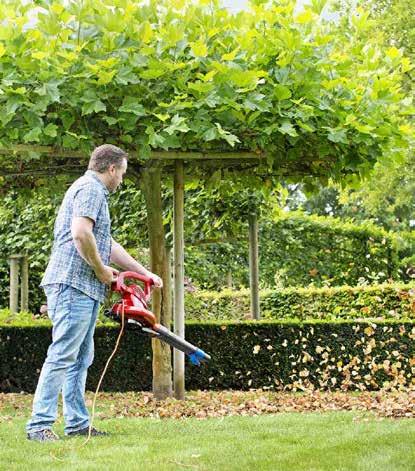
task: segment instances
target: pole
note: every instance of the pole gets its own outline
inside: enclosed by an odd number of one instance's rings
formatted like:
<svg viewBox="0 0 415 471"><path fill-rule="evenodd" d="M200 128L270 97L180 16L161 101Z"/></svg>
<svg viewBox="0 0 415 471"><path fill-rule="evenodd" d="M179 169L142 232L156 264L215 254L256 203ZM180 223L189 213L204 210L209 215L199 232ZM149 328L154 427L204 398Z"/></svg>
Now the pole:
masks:
<svg viewBox="0 0 415 471"><path fill-rule="evenodd" d="M28 312L29 308L29 274L28 259L27 255L23 255L21 259L21 307L20 305L21 311L25 311Z"/></svg>
<svg viewBox="0 0 415 471"><path fill-rule="evenodd" d="M13 255L9 257L10 263L10 300L9 307L12 314L17 313L18 309L19 293L19 283L20 259L20 255Z"/></svg>
<svg viewBox="0 0 415 471"><path fill-rule="evenodd" d="M251 311L251 314L254 319L259 320L260 318L259 291L259 279L258 256L258 227L257 214L253 213L248 215L249 225L249 256L250 278Z"/></svg>
<svg viewBox="0 0 415 471"><path fill-rule="evenodd" d="M184 309L184 231L183 227L184 223L184 166L182 161L176 161L175 165L174 188L174 333L183 339L185 334L184 318L185 314ZM174 394L176 399L184 400L185 396L185 368L184 353L175 349L173 358L174 384Z"/></svg>

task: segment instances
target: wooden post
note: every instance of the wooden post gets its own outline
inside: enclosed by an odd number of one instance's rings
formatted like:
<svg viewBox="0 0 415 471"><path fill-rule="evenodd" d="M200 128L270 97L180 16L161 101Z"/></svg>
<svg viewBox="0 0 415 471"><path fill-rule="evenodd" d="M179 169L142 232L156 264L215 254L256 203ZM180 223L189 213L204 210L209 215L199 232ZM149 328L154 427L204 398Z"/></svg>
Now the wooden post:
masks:
<svg viewBox="0 0 415 471"><path fill-rule="evenodd" d="M164 295L164 304L168 313L169 318L173 320L173 295L172 272L172 246L166 246L166 280L162 280L165 283L163 291Z"/></svg>
<svg viewBox="0 0 415 471"><path fill-rule="evenodd" d="M226 279L226 284L229 289L232 289L233 287L233 282L232 273L230 270L227 272Z"/></svg>
<svg viewBox="0 0 415 471"><path fill-rule="evenodd" d="M160 168L155 166L144 170L142 176L142 186L146 202L149 237L151 266L151 271L162 277L164 286L168 285L167 276L167 261L165 243L165 237L162 216L161 183L161 172ZM170 346L154 338L152 339L153 361L153 391L155 398L161 400L166 398L172 396L172 383L171 352ZM152 296L152 310L156 317L158 322L170 328L171 319L169 309L165 302L164 295L165 287L163 290L155 289Z"/></svg>
<svg viewBox="0 0 415 471"><path fill-rule="evenodd" d="M20 260L20 255L13 255L9 257L10 263L10 299L9 306L11 313L17 313L19 305L19 282Z"/></svg>
<svg viewBox="0 0 415 471"><path fill-rule="evenodd" d="M26 254L21 257L21 294L20 307L21 311L25 311L28 312L29 308L29 275L28 258Z"/></svg>
<svg viewBox="0 0 415 471"><path fill-rule="evenodd" d="M184 167L182 161L176 161L175 166L174 189L174 312L174 333L184 339L185 332L184 317L185 317L184 306L184 231L183 227L184 217ZM175 349L173 354L174 388L175 399L185 400L185 366L184 353Z"/></svg>
<svg viewBox="0 0 415 471"><path fill-rule="evenodd" d="M257 214L253 213L248 215L249 225L249 256L250 278L251 313L254 319L259 320L260 318L259 291L259 278L258 255L258 229Z"/></svg>

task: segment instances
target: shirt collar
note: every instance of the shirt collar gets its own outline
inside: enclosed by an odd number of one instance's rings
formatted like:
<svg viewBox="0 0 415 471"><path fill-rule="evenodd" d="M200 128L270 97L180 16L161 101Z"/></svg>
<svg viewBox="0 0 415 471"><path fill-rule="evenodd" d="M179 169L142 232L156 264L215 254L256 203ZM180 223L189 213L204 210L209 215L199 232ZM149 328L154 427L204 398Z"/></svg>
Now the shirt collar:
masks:
<svg viewBox="0 0 415 471"><path fill-rule="evenodd" d="M107 187L105 185L99 178L96 174L96 172L92 170L87 170L84 174L91 177L99 183L103 189L105 194L105 196L107 196L109 195L109 191Z"/></svg>

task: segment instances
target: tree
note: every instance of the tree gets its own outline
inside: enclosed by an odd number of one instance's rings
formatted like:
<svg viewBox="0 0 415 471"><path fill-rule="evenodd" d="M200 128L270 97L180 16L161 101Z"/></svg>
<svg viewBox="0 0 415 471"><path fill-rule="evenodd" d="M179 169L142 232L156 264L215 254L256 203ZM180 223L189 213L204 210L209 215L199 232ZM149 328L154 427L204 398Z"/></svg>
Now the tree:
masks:
<svg viewBox="0 0 415 471"><path fill-rule="evenodd" d="M372 15L377 22L376 26L380 30L384 32L386 39L390 44L399 48L403 48L406 55L412 58L415 57L415 4L410 0L372 0L368 2L365 2L371 11Z"/></svg>
<svg viewBox="0 0 415 471"><path fill-rule="evenodd" d="M280 174L317 175L324 179L351 174L366 175L378 157L391 159L402 152L412 131L407 122L407 113L413 110L399 88L402 77L410 66L399 50L393 46L382 50L371 35L373 23L365 12L360 11L339 26L320 17L321 5L316 2L299 14L294 13L294 2L288 0L252 5L252 10L233 15L220 8L218 2L201 0L196 4L182 0L161 3L153 0L147 5L121 0L109 3L103 0L63 3L47 1L23 4L17 0L4 0L0 13L5 20L1 26L0 67L3 83L1 96L0 143L8 149L20 144L43 145L79 151L104 142L115 142L148 157L151 149L216 150L238 149L267 154L269 164ZM3 170L23 170L52 161L32 147L18 155L8 154L3 159Z"/></svg>
<svg viewBox="0 0 415 471"><path fill-rule="evenodd" d="M402 158L394 161L387 159L376 164L373 171L368 178L352 188L342 188L338 185L334 185L329 188L323 186L318 193L310 197L302 206L309 212L314 212L318 214L330 214L338 216L351 218L357 221L370 219L387 229L397 231L410 229L415 223L415 164L413 156L413 141ZM415 4L408 0L375 0L364 3L370 10L374 30L380 32L379 41L387 47L391 46L404 52L408 57L403 59L406 64L403 76L403 84L406 95L405 101L412 102L414 81L413 76L413 67L410 61L415 59ZM409 121L413 124L413 116L408 116Z"/></svg>

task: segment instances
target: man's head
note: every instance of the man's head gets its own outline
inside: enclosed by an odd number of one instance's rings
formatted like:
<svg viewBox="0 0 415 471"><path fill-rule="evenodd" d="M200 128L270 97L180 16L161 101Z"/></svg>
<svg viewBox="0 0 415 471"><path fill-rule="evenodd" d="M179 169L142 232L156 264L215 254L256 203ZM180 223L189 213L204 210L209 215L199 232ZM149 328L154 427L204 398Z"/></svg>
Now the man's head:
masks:
<svg viewBox="0 0 415 471"><path fill-rule="evenodd" d="M121 183L126 172L127 166L128 154L121 149L111 144L104 144L94 149L91 155L88 167L89 170L92 170L98 173L100 178L111 192L114 192Z"/></svg>

